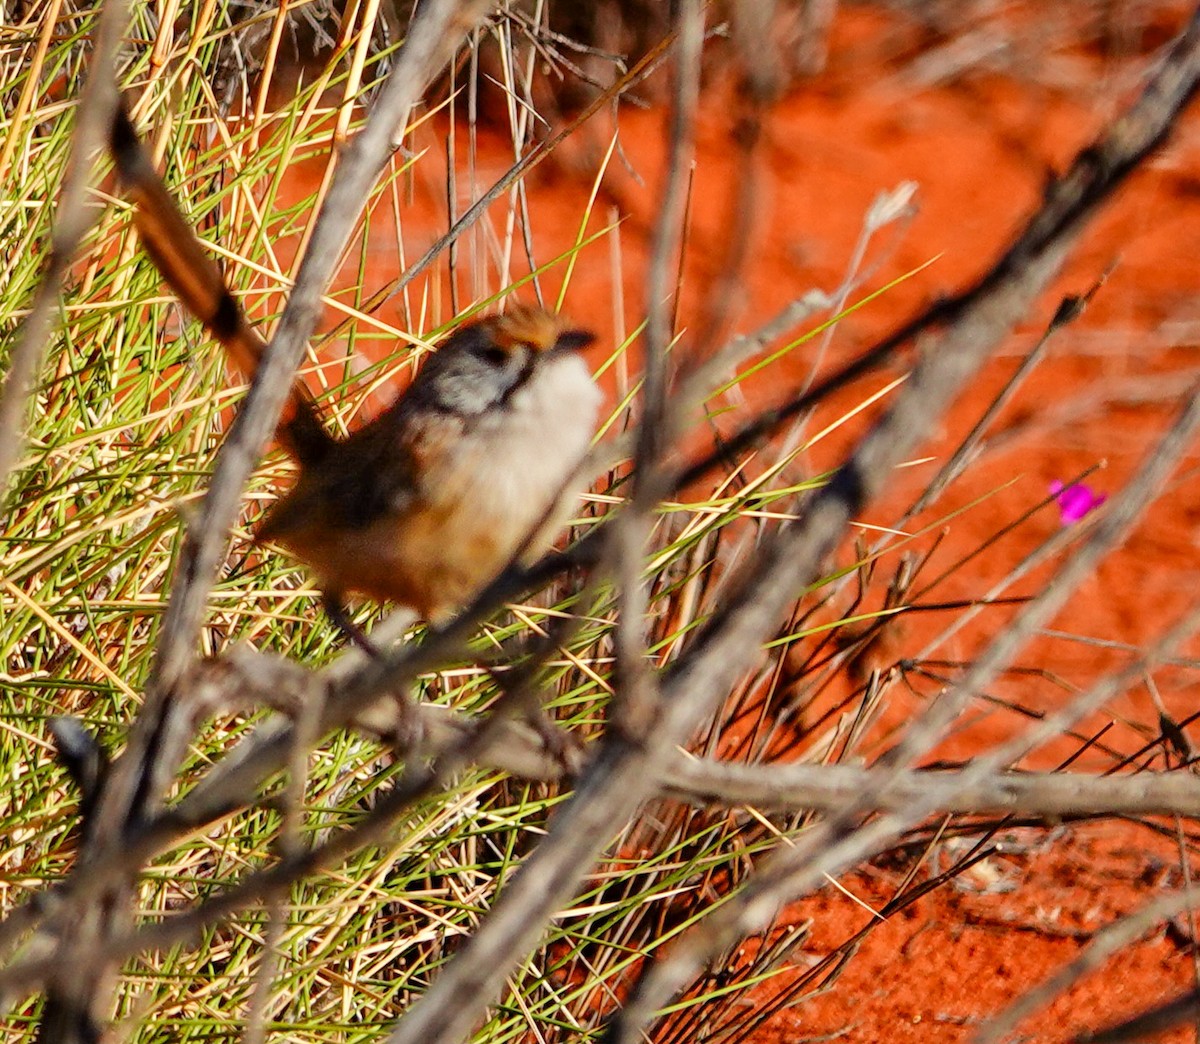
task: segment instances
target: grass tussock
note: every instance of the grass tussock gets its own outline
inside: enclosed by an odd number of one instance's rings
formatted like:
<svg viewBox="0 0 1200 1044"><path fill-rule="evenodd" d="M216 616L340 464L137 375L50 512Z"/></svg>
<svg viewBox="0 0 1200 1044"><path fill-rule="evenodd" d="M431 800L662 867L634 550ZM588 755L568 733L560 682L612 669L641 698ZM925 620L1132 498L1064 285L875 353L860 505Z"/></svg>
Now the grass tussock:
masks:
<svg viewBox="0 0 1200 1044"><path fill-rule="evenodd" d="M244 392L206 338L166 293L131 231L126 208L105 178L91 196L92 226L63 286L56 329L37 384L0 534L0 772L0 908L12 913L65 878L80 850L77 790L51 754L48 725L55 715L76 716L117 751L152 681L167 600L179 577L181 545ZM572 793L568 783L526 781L470 764L410 802L386 830L265 903L246 901L181 944L144 950L122 965L114 1011L133 1039L213 1040L253 1031L306 1041L366 1041L411 1007L478 930ZM513 295L571 308L573 283L599 271L620 286L621 219L603 207L604 164L621 161L610 145L568 227L577 231L566 249L538 240L536 183L516 175L470 230L441 252L411 204L433 182L450 201L438 215L444 231L480 188L478 134L505 131L519 160L546 138L539 48L582 18L580 5L551 4L559 23L515 5L478 31L506 104L485 128L474 103L469 48L432 103L411 114L408 136L375 187L325 302L324 334L314 340L303 374L332 421L346 430L410 375L428 346L460 320ZM990 512L1009 484L999 480L968 500L943 498L953 467L883 516L857 518L687 746L694 754L744 764L873 762L902 742L907 721L971 666L942 650L950 636L972 650L1020 609L1024 569L1069 556L1073 541L1056 533L1011 571L997 567L985 587L957 582L982 552L1026 537L1027 522L1055 509L1049 496L997 521L985 543L964 549L945 537L965 513ZM396 59L396 27L355 11L340 22L278 23L270 13L185 5L170 23L137 4L117 73L171 187L252 316L270 332L283 306L344 143L361 128L367 100ZM657 797L618 833L512 975L476 1040L595 1040L645 968L714 914L781 847L801 843L822 819L816 811L770 811ZM903 393L907 372L868 374L674 488L648 520L642 562L644 667L668 677L733 597L762 548L834 481L845 452ZM221 819L161 851L137 881L136 920L146 925L220 898L255 874L351 832L421 767L364 731L334 730ZM585 584L578 570L486 621L459 657L419 674L413 698L482 718L505 701L504 678L530 668L541 708L582 750L598 750L620 686L622 588L611 572ZM7 345L27 314L44 267L94 27L94 13L54 2L3 33L0 188L0 327ZM302 571L282 556L253 546L249 524L290 476L277 453L256 470L198 635L203 654L220 655L243 643L315 669L336 660L343 645ZM808 928L782 914L724 949L663 1014L656 1041L745 1040L768 1017L834 982L862 932L814 965L791 961ZM860 270L861 251L839 286L765 338L759 351L709 384L691 428L669 451L684 460L735 434L763 386L794 387L825 378L840 321L894 286ZM600 443L613 448L573 529L582 538L638 496L628 440L642 412L642 324L619 321L600 338L610 349L597 371L612 393ZM875 850L912 868L883 915L898 911L977 861L1004 819L962 816L911 823ZM272 709L224 707L194 734L168 800L181 799L234 749L277 720ZM1060 735L1108 769L1127 765L1131 753L1083 727ZM917 872L933 845L958 832L980 843L937 874ZM968 710L1027 715L1005 679L971 699ZM686 375L695 327L673 315L667 360ZM907 215L904 190L883 199L861 244ZM9 1011L14 1041L34 1032L41 1001L22 994ZM747 1017L747 992L773 976L773 987ZM958 443L969 458L978 436L962 432Z"/></svg>

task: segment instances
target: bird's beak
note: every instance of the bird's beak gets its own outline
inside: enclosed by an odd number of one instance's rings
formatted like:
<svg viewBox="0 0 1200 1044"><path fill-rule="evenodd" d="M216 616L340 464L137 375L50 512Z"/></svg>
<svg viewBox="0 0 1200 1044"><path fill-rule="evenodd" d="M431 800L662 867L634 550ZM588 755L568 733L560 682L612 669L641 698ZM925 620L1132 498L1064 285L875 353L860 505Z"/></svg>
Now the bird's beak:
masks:
<svg viewBox="0 0 1200 1044"><path fill-rule="evenodd" d="M596 337L592 332L581 329L571 329L560 332L553 346L553 351L579 351L594 343Z"/></svg>

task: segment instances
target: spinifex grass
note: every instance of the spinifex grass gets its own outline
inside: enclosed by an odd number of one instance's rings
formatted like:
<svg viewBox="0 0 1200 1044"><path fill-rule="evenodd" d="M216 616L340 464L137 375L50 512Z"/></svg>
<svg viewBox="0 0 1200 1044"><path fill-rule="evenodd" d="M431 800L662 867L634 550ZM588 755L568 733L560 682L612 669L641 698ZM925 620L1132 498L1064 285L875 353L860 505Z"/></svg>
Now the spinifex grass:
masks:
<svg viewBox="0 0 1200 1044"><path fill-rule="evenodd" d="M163 293L158 276L134 242L122 207L106 205L64 296L61 323L34 405L27 449L0 542L0 642L4 729L0 757L8 800L0 809L0 905L10 910L61 876L73 853L74 793L47 750L47 717L77 714L114 746L137 713L189 506L201 495L237 397L214 347ZM291 1040L373 1040L380 1022L398 1014L474 927L543 829L563 789L474 770L414 808L385 844L362 849L334 871L296 885L285 903L269 1011L272 1027ZM138 117L165 129L159 141L168 183L223 260L229 282L268 329L325 178L309 193L288 170L328 154L333 132L352 131L358 116L346 96L378 73L380 58L359 48L372 26L342 26L341 51L275 113L264 106L265 87L225 113L205 79L235 30L212 21L176 35L172 26L135 26L148 41L129 47L121 81L133 89ZM804 829L806 819L700 809L656 801L612 846L571 907L560 914L478 1039L576 1039L598 1030L640 963L704 915L782 835ZM379 254L406 259L423 249L404 225L406 187L430 157L400 158L381 184L329 301L342 340L319 345L306 376L338 423L347 423L373 392L412 367L423 343L458 319L529 283L569 308L571 282L586 265L601 265L621 230L594 213L600 174L570 228L578 230L565 252L538 243L527 217L539 200L521 183L489 213L474 246L403 289L404 330L381 318L373 293ZM792 618L695 747L756 761L786 751L835 761L881 738L875 724L885 702L879 672L868 669L851 689L827 695L834 669L907 605L911 581L899 538L882 551L847 546L838 569L798 600ZM645 564L651 588L648 654L664 665L707 614L761 529L795 516L837 460L822 444L842 426L862 425L900 382L881 378L818 416L801 448L743 456L703 489L687 489L662 507ZM0 275L0 324L10 332L33 290L69 140L87 19L72 15L59 23L40 57L6 82L0 240L10 264ZM493 670L552 619L575 613L581 618L541 677L547 712L584 743L601 729L611 683L614 600L604 588L579 595L569 584L490 623L478 637L473 658L422 678L417 697L481 712L498 696ZM268 915L254 911L207 931L199 944L130 961L120 989L120 1011L143 1024L139 1039L207 1040L237 1032L253 987ZM241 525L213 597L203 642L214 654L241 640L312 665L333 657L340 643L298 568L277 554L254 547ZM147 919L207 897L274 859L282 817L274 800L261 800L159 859L142 881L141 912ZM301 841L312 843L358 820L404 769L385 747L355 734L335 734L308 758ZM770 933L686 998L663 1039L694 1039L698 1022L720 1037L745 1032L737 994L771 971L805 933ZM265 713L211 721L198 735L179 791L184 791ZM523 96L509 113L515 155L530 147L529 51L519 63L506 22L497 36L508 83ZM272 456L249 491L246 523L285 476ZM721 387L710 416L732 408L726 397L749 373L788 362L778 351ZM623 430L638 388L621 386L606 430ZM619 467L581 528L624 495ZM931 554L950 509L916 532ZM796 993L822 985L837 968L827 965L792 985ZM858 578L859 598L835 603L839 579ZM465 164L474 170L477 125L468 122ZM607 370L633 339L616 344Z"/></svg>

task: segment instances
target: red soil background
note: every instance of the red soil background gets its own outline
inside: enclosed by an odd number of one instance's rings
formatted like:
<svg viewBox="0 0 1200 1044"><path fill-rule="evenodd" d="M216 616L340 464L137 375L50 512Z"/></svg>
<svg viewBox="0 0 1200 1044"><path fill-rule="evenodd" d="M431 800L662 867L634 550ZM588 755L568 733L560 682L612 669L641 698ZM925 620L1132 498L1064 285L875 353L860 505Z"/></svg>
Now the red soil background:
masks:
<svg viewBox="0 0 1200 1044"><path fill-rule="evenodd" d="M1158 48L1182 25L1180 4L1141 5L1120 48L1087 33L1045 39L1044 9L1013 4L1008 29L1018 46L1008 74L975 66L945 82L920 82L918 57L928 52L929 35L901 15L871 6L840 5L823 73L797 81L770 111L756 168L763 181L752 222L752 249L727 321L731 329L747 330L813 286L830 290L842 281L867 209L877 194L910 179L919 184L918 213L901 236L887 229L873 240L867 262L881 265L869 288L937 260L840 325L829 362L845 361L940 294L960 288L985 269L1036 206L1046 183L1130 100ZM938 509L961 507L1012 479L984 505L953 520L941 561L972 548L1046 496L1048 484L1105 463L1089 481L1103 492L1118 489L1162 432L1199 371L1193 354L1200 335L1195 259L1200 236L1200 113L1191 111L1171 140L1125 187L1083 236L1060 279L952 410L927 452L942 460L1033 344L1065 293L1085 293L1108 268L1113 270L1084 317L1064 331L996 428L1000 434ZM1001 834L1002 849L971 874L924 897L870 933L831 990L771 1018L760 1042L806 1040L960 1042L991 1015L1081 954L1098 930L1182 881L1178 846L1138 825L1112 822ZM616 123L599 118L536 170L528 182L540 261L571 245L596 168L617 124L623 156L609 165L589 231L619 212L625 330L644 314L643 286L665 155L666 113L625 107ZM1061 630L1138 645L1150 641L1195 600L1200 511L1194 453L1124 546L1108 557L1053 626ZM1195 986L1199 972L1182 933L1158 927L1089 974L1022 1027L1023 1040L1057 1042L1116 1021ZM709 77L702 101L680 318L698 323L730 235L729 202L738 177L729 84L719 68ZM881 862L860 869L790 910L795 923L811 920L811 931L792 959L801 970L842 944L895 892L909 868ZM977 597L1059 525L1051 508L949 579L937 598ZM1157 712L1144 689L1117 700L1082 731L1108 725L1108 753L1092 752L1074 767L1099 771L1158 735ZM564 309L613 341L613 270L606 241L585 250L570 283ZM446 226L443 169L435 158L418 177L403 220L409 260ZM1041 638L1024 658L1080 687L1123 660L1117 654L1074 642ZM945 758L966 759L1023 727L1017 714L980 711L938 751ZM477 184L488 186L512 161L507 135L484 133L479 141ZM1182 721L1195 705L1195 677L1178 670L1157 677L1167 711ZM865 520L885 525L933 472L931 463L899 474L896 491ZM1065 688L1027 677L997 687L1035 711L1061 703ZM396 272L395 250L373 230L377 280ZM1079 746L1066 741L1039 751L1027 766L1050 767ZM987 633L957 638L945 656L965 661ZM919 703L896 695L882 725L903 721ZM934 631L916 623L902 633L896 656ZM767 401L787 390L759 381L751 395ZM426 132L435 157L443 151L445 125ZM1196 1040L1194 1028L1149 1039ZM396 301L381 316L406 325ZM1048 574L1043 571L1021 590L1033 592ZM831 460L849 437L830 443Z"/></svg>
<svg viewBox="0 0 1200 1044"><path fill-rule="evenodd" d="M831 288L842 279L868 207L876 195L909 178L919 183L919 213L898 243L884 231L868 255L885 257L874 286L937 257L936 262L843 324L831 350L847 359L938 294L964 285L990 263L1039 200L1044 186L1131 96L1149 57L1181 21L1165 7L1124 57L1069 45L1055 58L1071 65L1068 82L1050 86L1027 70L1009 75L974 72L951 83L920 87L910 78L914 26L878 10L841 5L824 73L796 85L770 112L759 162L764 181L734 326L745 330L812 286ZM969 550L1046 494L1047 485L1105 460L1107 467L1091 480L1100 490L1116 490L1145 454L1196 376L1194 346L1199 329L1194 246L1200 239L1200 117L1193 111L1164 150L1128 184L1083 238L1058 283L951 413L929 452L944 457L1027 351L1065 293L1083 293L1111 264L1116 266L1083 320L1065 331L998 426L1005 434L947 497L957 507L1017 476L1016 484L953 523L948 545ZM942 887L870 933L831 990L771 1019L758 1040L967 1041L982 1021L1080 955L1096 931L1181 881L1178 848L1135 826L1111 822L1051 831L1012 831L976 876ZM1160 500L1122 550L1110 556L1055 627L1136 644L1148 641L1194 600L1200 515L1196 481L1185 479ZM1194 956L1161 926L1093 972L1021 1028L1024 1040L1057 1042L1116 1021L1196 985ZM721 260L736 166L725 85L715 76L702 103L682 315L694 317ZM615 165L605 186L631 219L622 231L626 301L641 307L644 234L654 219L665 138L663 113L626 112L620 122L621 144L645 189ZM794 958L800 967L817 961L860 928L896 892L909 866L870 865L839 882L856 900L831 886L792 908L795 921L811 920L811 932ZM1057 524L1045 511L1026 532L953 577L943 598L976 596ZM1043 640L1025 659L1084 684L1117 661L1087 646ZM1155 710L1142 690L1089 723L1117 722L1105 739L1125 753L1156 732ZM1023 726L1015 715L983 715L941 750L944 757L966 758ZM603 287L577 286L567 306L600 326L609 318ZM931 472L915 468L869 520L885 525ZM1170 712L1183 719L1194 706L1194 678L1181 674L1162 693ZM1044 684L1016 684L1011 691L1030 707L1052 706L1064 693ZM1037 40L1037 22L1018 24L1013 38ZM913 710L897 697L888 712L894 722ZM1042 752L1043 768L1076 746ZM1195 1039L1195 1029L1159 1035L1161 1040ZM971 645L949 654L966 659Z"/></svg>
<svg viewBox="0 0 1200 1044"><path fill-rule="evenodd" d="M801 286L836 284L873 195L907 178L920 183L919 214L882 271L891 277L940 254L935 263L845 324L838 343L847 356L942 291L959 288L988 264L1037 203L1046 180L1086 144L1129 96L1148 55L1179 22L1179 12L1162 9L1158 25L1146 25L1137 53L1118 61L1093 49L1067 47L1057 57L1073 64L1071 82L1052 87L1031 74L972 74L951 83L920 87L903 75L913 27L877 11L841 6L825 73L794 89L773 111L764 148L771 200L747 281L746 315L769 315ZM976 463L949 499L957 506L1015 476L1019 480L984 508L955 519L949 541L964 550L983 540L1043 494L1049 481L1107 462L1092 484L1116 490L1147 450L1196 376L1197 301L1194 244L1200 231L1200 118L1193 110L1165 150L1133 178L1082 239L1060 280L946 419L944 433L961 433L987 403L1067 292L1082 293L1110 264L1116 266L1085 317L1062 335L998 427L1010 437ZM1181 881L1179 849L1137 827L1111 822L1044 832L1012 831L980 875L936 890L870 933L831 990L774 1018L760 1040L966 1041L986 1018L1080 955L1096 931ZM1194 600L1199 515L1196 482L1185 478L1156 504L1124 547L1109 557L1054 626L1073 632L1138 644L1149 640ZM1022 1040L1058 1042L1117 1021L1196 986L1196 966L1185 942L1160 927L1107 961L1021 1027ZM792 910L812 925L798 962L817 960L871 920L864 908L831 885ZM1025 659L1083 684L1116 662L1086 646L1044 641ZM1133 694L1090 723L1116 722L1107 739L1124 752L1156 731L1154 710L1144 692ZM1046 528L1005 544L953 579L953 597L980 593ZM942 749L945 757L968 758L1022 726L1014 715L986 714ZM909 867L875 865L839 882L857 899L876 910L894 894ZM1194 709L1194 679L1180 675L1162 697L1179 719ZM722 129L705 122L698 166L721 165ZM1015 688L1026 705L1045 707L1064 697L1046 684ZM1148 1039L1195 1040L1195 1027ZM953 448L949 437L929 447L935 455ZM1042 767L1058 760L1047 750Z"/></svg>

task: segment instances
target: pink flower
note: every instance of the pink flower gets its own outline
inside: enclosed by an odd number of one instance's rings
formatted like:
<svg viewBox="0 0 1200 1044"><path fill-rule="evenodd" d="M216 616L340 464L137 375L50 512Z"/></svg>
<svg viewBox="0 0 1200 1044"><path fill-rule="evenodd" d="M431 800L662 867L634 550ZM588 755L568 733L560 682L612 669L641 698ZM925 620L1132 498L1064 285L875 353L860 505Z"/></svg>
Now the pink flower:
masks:
<svg viewBox="0 0 1200 1044"><path fill-rule="evenodd" d="M1067 526L1079 522L1092 511L1100 507L1107 499L1107 495L1095 492L1085 484L1079 483L1066 486L1059 480L1051 481L1049 489L1059 504L1062 525Z"/></svg>

